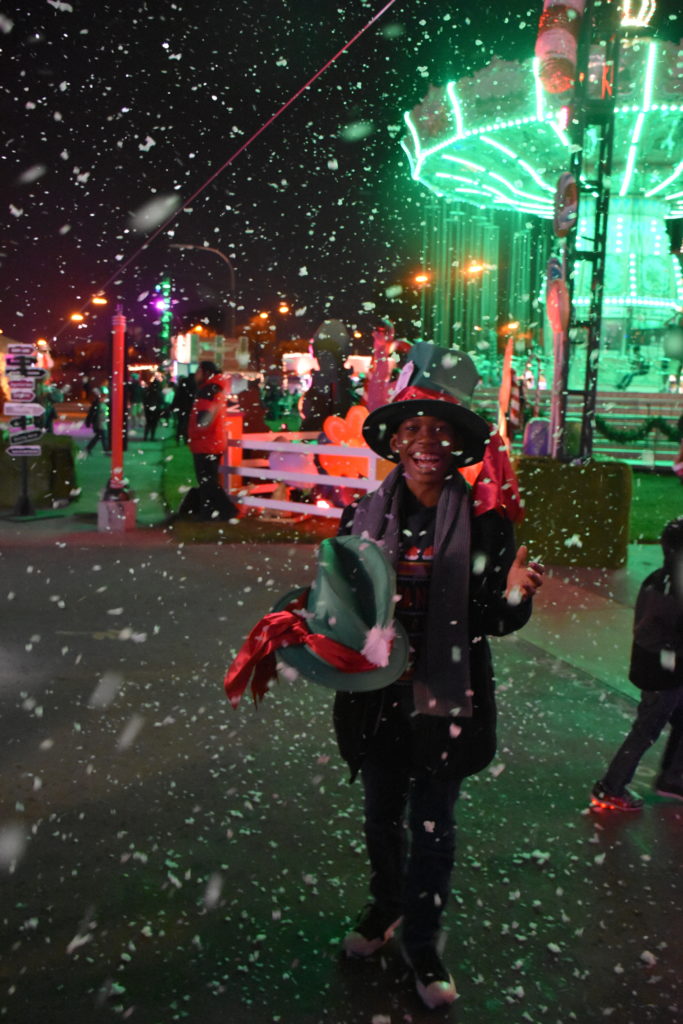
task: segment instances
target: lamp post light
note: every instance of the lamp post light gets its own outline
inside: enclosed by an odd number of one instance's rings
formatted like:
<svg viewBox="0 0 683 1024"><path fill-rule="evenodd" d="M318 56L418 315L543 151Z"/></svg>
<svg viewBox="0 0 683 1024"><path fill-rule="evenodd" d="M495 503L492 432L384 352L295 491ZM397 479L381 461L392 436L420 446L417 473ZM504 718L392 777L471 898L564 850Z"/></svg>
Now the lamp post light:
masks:
<svg viewBox="0 0 683 1024"><path fill-rule="evenodd" d="M234 269L231 260L221 251L217 248L187 243L171 243L170 248L177 249L196 250L213 253L227 264L229 272L229 288L230 292L229 315L229 337L234 340L235 334L235 278Z"/></svg>
<svg viewBox="0 0 683 1024"><path fill-rule="evenodd" d="M419 295L420 309L420 330L423 337L426 329L426 318L427 290L432 282L432 273L426 270L421 270L413 275L413 286L417 291Z"/></svg>
<svg viewBox="0 0 683 1024"><path fill-rule="evenodd" d="M116 532L135 528L136 506L133 494L124 477L124 407L126 318L123 314L122 306L118 305L112 318L111 351L110 437L111 445L111 463L109 479L98 504L98 530L105 532ZM101 307L107 305L108 301L104 295L96 295L90 300L90 304ZM85 316L79 312L70 316L71 321L81 325L85 322Z"/></svg>
<svg viewBox="0 0 683 1024"><path fill-rule="evenodd" d="M98 529L105 532L118 531L135 528L136 506L133 495L128 486L123 474L123 454L125 347L126 318L123 314L122 306L118 305L112 320L111 408L111 470L109 480L98 506Z"/></svg>

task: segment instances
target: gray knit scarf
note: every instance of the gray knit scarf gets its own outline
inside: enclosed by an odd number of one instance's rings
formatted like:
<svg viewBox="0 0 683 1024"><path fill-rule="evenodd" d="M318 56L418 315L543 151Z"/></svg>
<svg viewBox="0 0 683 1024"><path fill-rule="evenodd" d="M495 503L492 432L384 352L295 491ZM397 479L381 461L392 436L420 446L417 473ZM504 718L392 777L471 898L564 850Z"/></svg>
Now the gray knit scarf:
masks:
<svg viewBox="0 0 683 1024"><path fill-rule="evenodd" d="M435 554L430 581L427 625L413 679L414 700L416 712L437 716L472 715L469 663L469 640L468 617L470 566L470 505L467 487L459 473L455 472L445 483L438 502L435 531ZM354 516L352 533L382 541L386 553L393 565L397 563L400 544L400 496L403 485L403 469L398 465L377 490L362 499Z"/></svg>

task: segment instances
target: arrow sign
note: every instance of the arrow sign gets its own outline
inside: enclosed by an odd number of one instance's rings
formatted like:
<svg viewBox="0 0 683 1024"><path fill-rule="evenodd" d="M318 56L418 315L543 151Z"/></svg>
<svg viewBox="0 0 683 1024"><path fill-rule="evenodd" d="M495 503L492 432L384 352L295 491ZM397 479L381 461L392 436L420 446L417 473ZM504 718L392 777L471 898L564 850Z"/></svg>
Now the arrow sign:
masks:
<svg viewBox="0 0 683 1024"><path fill-rule="evenodd" d="M37 403L27 402L10 402L5 403L4 408L5 414L10 417L15 416L39 416L44 414L44 410L43 406Z"/></svg>
<svg viewBox="0 0 683 1024"><path fill-rule="evenodd" d="M36 429L20 430L14 429L10 427L10 441L12 445L18 444L22 445L37 441L43 436L43 430L38 428Z"/></svg>
<svg viewBox="0 0 683 1024"><path fill-rule="evenodd" d="M36 457L41 455L41 447L36 445L9 445L6 450L7 454L13 457Z"/></svg>

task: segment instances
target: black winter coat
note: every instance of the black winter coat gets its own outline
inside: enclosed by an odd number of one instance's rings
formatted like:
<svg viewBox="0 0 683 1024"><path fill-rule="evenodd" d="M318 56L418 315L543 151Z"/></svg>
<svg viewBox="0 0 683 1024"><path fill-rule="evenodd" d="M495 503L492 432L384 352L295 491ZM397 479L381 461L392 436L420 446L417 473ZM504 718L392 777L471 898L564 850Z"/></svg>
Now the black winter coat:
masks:
<svg viewBox="0 0 683 1024"><path fill-rule="evenodd" d="M683 588L676 586L677 574L666 566L651 573L642 583L636 602L634 617L634 629L629 678L641 690L657 691L672 689L683 685Z"/></svg>
<svg viewBox="0 0 683 1024"><path fill-rule="evenodd" d="M487 635L505 635L525 625L531 614L531 599L512 606L504 597L507 575L516 553L512 524L493 511L472 519L471 566L480 567L484 555L485 572L471 572L469 617L471 686L473 691L473 714L471 718L448 718L419 714L411 718L413 772L448 778L462 778L480 771L492 761L496 748L496 715L494 674ZM407 684L393 684L385 689L363 693L337 692L334 705L334 724L340 752L349 765L354 779L374 741L388 702L395 696L396 688ZM353 519L353 505L343 515L340 533L350 533Z"/></svg>

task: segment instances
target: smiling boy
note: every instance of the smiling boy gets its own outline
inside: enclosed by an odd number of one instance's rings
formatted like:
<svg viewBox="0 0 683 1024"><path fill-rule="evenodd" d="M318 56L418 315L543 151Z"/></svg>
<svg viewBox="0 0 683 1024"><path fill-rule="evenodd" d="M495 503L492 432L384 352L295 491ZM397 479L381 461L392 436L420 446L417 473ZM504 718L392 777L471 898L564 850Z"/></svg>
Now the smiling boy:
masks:
<svg viewBox="0 0 683 1024"><path fill-rule="evenodd" d="M379 489L344 510L340 532L366 535L381 542L397 573L397 616L411 641L411 663L400 679L383 689L362 693L339 692L335 700L335 726L340 750L354 776L360 771L364 792L364 829L370 864L370 900L343 942L349 956L370 957L390 939L400 922L403 953L414 974L418 994L429 1008L449 1004L456 999L455 983L441 959L440 919L448 899L455 851L454 807L464 778L483 769L494 757L496 715L493 672L486 634L501 635L524 626L531 612L531 598L542 582L544 568L535 562L528 565L524 546L515 553L512 522L503 509L504 495L477 501L457 469L479 462L491 437L488 423L468 408L478 372L467 354L428 343L418 343L399 379L392 403L374 410L364 423L364 437L375 453L399 463Z"/></svg>

